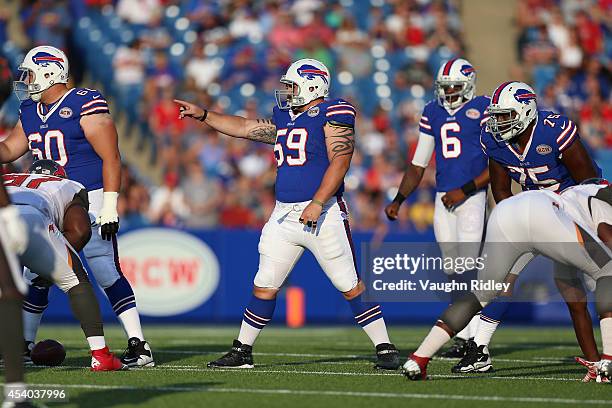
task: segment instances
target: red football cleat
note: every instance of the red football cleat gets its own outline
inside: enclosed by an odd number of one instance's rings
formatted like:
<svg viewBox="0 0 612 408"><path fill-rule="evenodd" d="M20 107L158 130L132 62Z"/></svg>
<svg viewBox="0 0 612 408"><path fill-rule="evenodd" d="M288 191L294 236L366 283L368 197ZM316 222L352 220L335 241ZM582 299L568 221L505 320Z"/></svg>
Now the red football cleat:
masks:
<svg viewBox="0 0 612 408"><path fill-rule="evenodd" d="M411 380L427 380L427 366L431 358L425 357L420 357L412 354L406 362L402 368L402 372L405 376Z"/></svg>
<svg viewBox="0 0 612 408"><path fill-rule="evenodd" d="M109 350L107 346L102 349L96 350L91 351L92 356L91 365L91 371L113 371L126 370L129 368L124 364L116 357Z"/></svg>
<svg viewBox="0 0 612 408"><path fill-rule="evenodd" d="M597 378L597 369L595 363L596 362L591 362L584 359L580 357L575 357L575 361L580 364L587 368L587 372L585 376L582 380L582 382L588 382L595 381Z"/></svg>

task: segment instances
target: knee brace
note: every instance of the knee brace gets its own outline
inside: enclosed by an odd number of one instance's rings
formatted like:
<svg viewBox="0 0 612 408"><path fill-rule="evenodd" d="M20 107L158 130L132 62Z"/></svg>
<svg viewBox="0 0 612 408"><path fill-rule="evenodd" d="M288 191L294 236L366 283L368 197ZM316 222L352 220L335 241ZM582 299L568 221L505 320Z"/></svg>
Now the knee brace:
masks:
<svg viewBox="0 0 612 408"><path fill-rule="evenodd" d="M601 316L606 313L612 312L612 276L605 276L597 280L596 288L595 292L596 310L599 316Z"/></svg>
<svg viewBox="0 0 612 408"><path fill-rule="evenodd" d="M467 326L467 325L475 314L479 312L482 308L481 303L473 293L467 294L457 301L449 306L444 312L440 318L450 329L457 333Z"/></svg>

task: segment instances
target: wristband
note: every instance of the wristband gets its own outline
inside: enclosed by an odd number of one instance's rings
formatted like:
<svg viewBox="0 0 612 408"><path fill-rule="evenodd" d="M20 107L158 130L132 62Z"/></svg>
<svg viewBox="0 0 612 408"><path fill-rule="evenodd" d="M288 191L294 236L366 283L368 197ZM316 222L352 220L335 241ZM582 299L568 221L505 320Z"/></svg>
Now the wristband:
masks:
<svg viewBox="0 0 612 408"><path fill-rule="evenodd" d="M198 117L198 121L203 122L206 120L208 114L208 110L204 109L204 111L203 115L199 118Z"/></svg>
<svg viewBox="0 0 612 408"><path fill-rule="evenodd" d="M118 192L108 192L104 191L103 194L103 200L102 209L111 210L116 212L117 210Z"/></svg>
<svg viewBox="0 0 612 408"><path fill-rule="evenodd" d="M398 192L393 201L398 203L401 204L405 201L407 197Z"/></svg>
<svg viewBox="0 0 612 408"><path fill-rule="evenodd" d="M322 208L324 207L324 203L318 200L314 199L312 199L311 202L316 204L322 207Z"/></svg>
<svg viewBox="0 0 612 408"><path fill-rule="evenodd" d="M466 196L469 196L476 192L477 188L475 182L472 180L462 186L461 189Z"/></svg>

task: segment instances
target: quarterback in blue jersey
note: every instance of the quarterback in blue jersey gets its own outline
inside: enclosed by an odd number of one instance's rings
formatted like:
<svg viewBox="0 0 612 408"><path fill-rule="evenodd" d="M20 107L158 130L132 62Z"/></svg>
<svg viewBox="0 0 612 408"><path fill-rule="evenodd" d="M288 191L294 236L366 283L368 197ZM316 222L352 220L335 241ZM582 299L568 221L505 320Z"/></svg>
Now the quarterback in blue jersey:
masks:
<svg viewBox="0 0 612 408"><path fill-rule="evenodd" d="M354 148L354 132L356 109L347 101L340 99L327 99L331 76L325 65L314 59L302 59L293 63L280 80L286 89L276 91L277 106L273 112L272 119L249 119L207 111L187 102L177 100L181 110L181 117L192 117L229 136L254 140L273 145L277 163L276 206L261 235L259 246L260 257L259 268L254 280L253 295L246 309L238 337L227 354L207 365L212 368L253 368L252 347L260 332L272 318L278 292L306 248L311 251L330 280L349 302L357 323L364 329L376 348L376 368L396 370L399 366L399 352L389 339L380 305L362 301L362 294L365 288L357 273L346 205L342 197L344 177L349 168Z"/></svg>
<svg viewBox="0 0 612 408"><path fill-rule="evenodd" d="M518 182L523 190L548 190L558 193L585 180L601 176L601 172L581 142L576 124L565 116L549 111L542 111L537 108L535 92L529 85L515 81L503 83L494 91L488 111L489 118L481 134L482 149L488 157L492 191L495 201L499 202L512 196L511 180ZM587 308L585 291L576 270L555 262L555 282L569 309L580 346L587 360L598 361L599 355L593 334L591 319ZM492 302L482 313L480 322L466 357L453 368L453 372L487 371L492 369L488 345L503 315L509 306L509 302ZM520 268L515 268L508 276L505 282L514 283ZM520 260L523 265L531 260L531 256ZM591 379L588 374L585 380Z"/></svg>
<svg viewBox="0 0 612 408"><path fill-rule="evenodd" d="M395 221L402 203L418 186L435 150L437 194L435 198L434 227L435 236L445 257L477 257L485 226L486 190L489 180L487 156L482 152L479 141L481 125L486 121L486 109L489 104L489 97L475 95L476 71L466 59L455 58L443 63L438 71L435 83L436 99L431 101L425 106L420 122L420 132L417 147L412 161L404 175L395 198L385 209L388 218ZM463 357L467 340L473 336L479 317L475 317L474 322L456 336L455 343L443 356L448 357ZM475 270L458 275L449 269L449 279L468 280L475 278Z"/></svg>
<svg viewBox="0 0 612 408"><path fill-rule="evenodd" d="M154 365L150 349L143 336L133 290L121 271L118 260L116 233L119 228L117 201L120 185L121 165L117 132L109 111L107 101L98 91L84 88L68 88L69 65L66 55L59 49L48 46L38 46L28 52L19 68L22 77L14 83L15 93L22 100L18 122L5 141L0 143L0 163L12 162L30 150L35 159L50 159L64 167L69 178L83 184L87 190L90 205L89 211L94 231L91 239L83 250L88 264L98 283L104 289L115 312L129 337L128 346L122 360L129 366ZM25 337L28 342L34 341L40 320L48 302L48 288L32 286L24 303Z"/></svg>

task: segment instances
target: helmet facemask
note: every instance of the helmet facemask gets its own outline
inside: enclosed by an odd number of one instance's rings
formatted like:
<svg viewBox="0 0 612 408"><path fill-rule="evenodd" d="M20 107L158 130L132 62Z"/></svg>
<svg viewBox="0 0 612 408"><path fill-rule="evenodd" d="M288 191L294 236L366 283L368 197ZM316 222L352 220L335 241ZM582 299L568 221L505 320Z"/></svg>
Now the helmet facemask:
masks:
<svg viewBox="0 0 612 408"><path fill-rule="evenodd" d="M18 69L20 73L19 76L19 80L13 81L13 88L17 98L21 101L32 99L36 101L40 100L42 90L40 84L35 82L36 77L35 73L31 70L27 68L20 66Z"/></svg>
<svg viewBox="0 0 612 408"><path fill-rule="evenodd" d="M436 80L434 84L436 96L440 105L449 109L456 109L471 98L469 93L473 92L473 88L470 82L466 81ZM448 92L449 88L456 88Z"/></svg>
<svg viewBox="0 0 612 408"><path fill-rule="evenodd" d="M274 96L276 99L276 105L282 110L286 110L306 105L309 102L306 102L303 96L300 96L300 86L294 82L287 79L283 77L280 82L285 85L285 89L278 89L274 91Z"/></svg>
<svg viewBox="0 0 612 408"><path fill-rule="evenodd" d="M487 110L488 117L486 124L486 130L491 133L497 142L509 142L515 138L525 130L526 126L524 122L520 120L520 114L511 108L497 108L489 107Z"/></svg>
<svg viewBox="0 0 612 408"><path fill-rule="evenodd" d="M275 96L278 108L282 110L287 110L296 107L302 106L306 104L303 97L299 96L300 92L300 88L298 84L292 81L288 80L283 77L280 82L285 85L285 89L279 89L275 90Z"/></svg>

